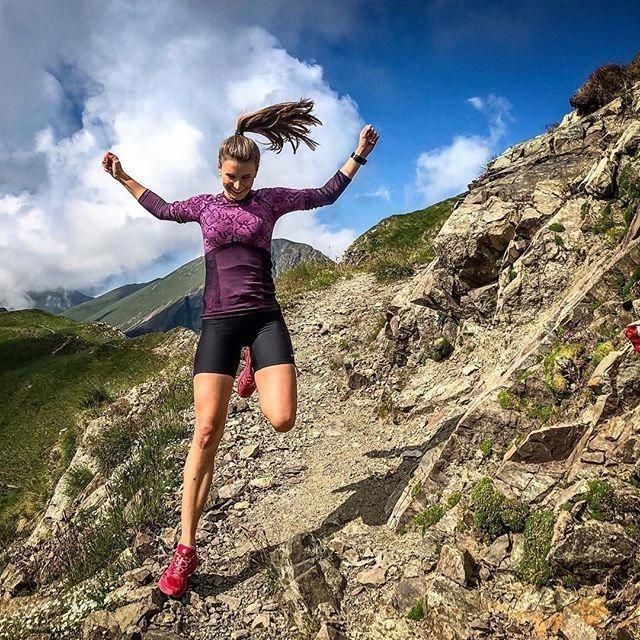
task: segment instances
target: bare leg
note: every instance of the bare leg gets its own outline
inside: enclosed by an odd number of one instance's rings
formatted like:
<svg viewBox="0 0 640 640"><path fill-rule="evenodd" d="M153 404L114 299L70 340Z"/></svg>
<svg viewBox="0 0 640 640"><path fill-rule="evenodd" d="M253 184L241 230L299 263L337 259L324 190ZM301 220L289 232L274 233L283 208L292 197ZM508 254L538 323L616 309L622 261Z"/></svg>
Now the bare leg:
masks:
<svg viewBox="0 0 640 640"><path fill-rule="evenodd" d="M194 378L194 398L196 421L194 436L185 464L183 475L184 486L183 490L181 523L182 531L180 542L186 545L195 546L196 528L207 500L212 481L215 456L224 430L234 377L225 374L209 373L199 373Z"/></svg>
<svg viewBox="0 0 640 640"><path fill-rule="evenodd" d="M277 432L286 432L293 428L296 419L297 407L297 380L294 365L289 363L266 366L256 371L254 376L259 396L260 407L262 412Z"/></svg>

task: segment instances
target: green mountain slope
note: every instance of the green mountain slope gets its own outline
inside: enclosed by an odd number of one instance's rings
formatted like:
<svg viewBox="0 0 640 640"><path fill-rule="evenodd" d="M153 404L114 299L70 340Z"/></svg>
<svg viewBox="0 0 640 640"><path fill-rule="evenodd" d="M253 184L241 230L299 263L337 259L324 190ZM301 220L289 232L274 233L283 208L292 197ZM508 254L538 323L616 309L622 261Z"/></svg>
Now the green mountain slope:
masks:
<svg viewBox="0 0 640 640"><path fill-rule="evenodd" d="M63 311L62 315L78 321L83 321L100 320L104 309L118 302L118 301L155 282L160 279L149 281L151 282L127 284L107 292L99 296L78 304Z"/></svg>
<svg viewBox="0 0 640 640"><path fill-rule="evenodd" d="M432 248L432 241L451 213L456 203L467 194L461 194L434 204L426 208L403 214L396 214L384 219L356 239L345 252L343 260L346 266L358 266L373 260L392 259L405 264L416 264L427 263L435 257Z"/></svg>
<svg viewBox="0 0 640 640"><path fill-rule="evenodd" d="M75 440L81 434L81 422L91 416L92 409L100 405L100 399L115 396L148 379L170 363L170 359L152 350L171 337L156 333L128 340L118 329L102 324L81 323L36 309L0 313L0 453L0 541L12 534L18 518L31 516L43 507L57 479L56 475L64 471L75 451ZM54 445L59 445L59 459L50 458Z"/></svg>
<svg viewBox="0 0 640 640"><path fill-rule="evenodd" d="M92 313L88 315L84 314L84 309L74 307L65 311L63 315L72 318L87 321L103 321L126 332L147 321L186 296L198 293L202 288L204 281L204 261L202 257L198 257L177 269L163 278L156 279L147 285L122 298L116 299L112 301L106 300L107 304L97 305Z"/></svg>

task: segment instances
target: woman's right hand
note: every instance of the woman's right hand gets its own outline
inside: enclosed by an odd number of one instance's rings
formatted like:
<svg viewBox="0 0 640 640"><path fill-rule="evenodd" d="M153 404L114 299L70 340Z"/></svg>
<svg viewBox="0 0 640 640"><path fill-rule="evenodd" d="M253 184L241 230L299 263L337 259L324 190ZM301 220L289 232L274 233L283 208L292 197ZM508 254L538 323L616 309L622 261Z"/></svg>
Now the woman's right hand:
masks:
<svg viewBox="0 0 640 640"><path fill-rule="evenodd" d="M128 177L122 168L119 158L111 152L106 152L104 156L103 155L102 165L105 171L109 173L115 179L120 181L121 180Z"/></svg>

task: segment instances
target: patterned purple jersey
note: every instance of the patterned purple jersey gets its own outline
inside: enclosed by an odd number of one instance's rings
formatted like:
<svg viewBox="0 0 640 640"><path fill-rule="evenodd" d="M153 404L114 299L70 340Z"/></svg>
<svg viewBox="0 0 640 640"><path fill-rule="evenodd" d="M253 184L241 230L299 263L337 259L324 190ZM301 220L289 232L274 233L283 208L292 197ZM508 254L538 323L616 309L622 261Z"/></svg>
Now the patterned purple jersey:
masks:
<svg viewBox="0 0 640 640"><path fill-rule="evenodd" d="M181 223L198 222L202 230L206 271L202 319L241 314L257 310L271 310L281 308L275 296L270 249L274 225L281 216L292 211L311 209L333 203L352 180L338 170L323 187L300 189L278 187L252 190L241 201L230 201L223 193L197 195L182 201L167 202L147 188L139 198L140 204L157 218Z"/></svg>

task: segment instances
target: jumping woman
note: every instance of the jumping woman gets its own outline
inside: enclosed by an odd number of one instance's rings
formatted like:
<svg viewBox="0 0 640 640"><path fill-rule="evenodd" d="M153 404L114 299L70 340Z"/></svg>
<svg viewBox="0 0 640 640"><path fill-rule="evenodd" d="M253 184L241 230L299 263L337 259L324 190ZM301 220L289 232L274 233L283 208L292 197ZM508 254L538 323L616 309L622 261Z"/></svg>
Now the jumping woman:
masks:
<svg viewBox="0 0 640 640"><path fill-rule="evenodd" d="M275 293L270 250L272 233L276 221L287 212L312 209L334 203L347 186L378 140L378 133L368 124L360 132L358 148L339 170L320 188L293 189L284 187L251 189L259 167L260 152L256 143L243 134L250 132L266 137L271 143L268 149L280 153L286 141L292 145L294 155L301 140L313 151L318 143L308 137L310 126L322 123L312 114L313 100L302 99L297 102L280 103L237 118L235 134L223 140L218 153L218 171L222 181L222 192L215 194L204 194L169 203L125 173L117 156L110 152L105 153L102 163L105 170L120 183L156 218L182 223L199 222L202 231L206 269L201 330L193 366L195 432L185 464L181 520L181 536L171 561L158 582L159 589L168 596L181 598L186 591L189 577L200 564L196 549L196 529L212 483L215 455L224 430L232 388L244 346L245 365L238 380L238 393L247 398L257 387L261 411L279 433L289 431L294 425L297 408L297 379L292 341Z"/></svg>

